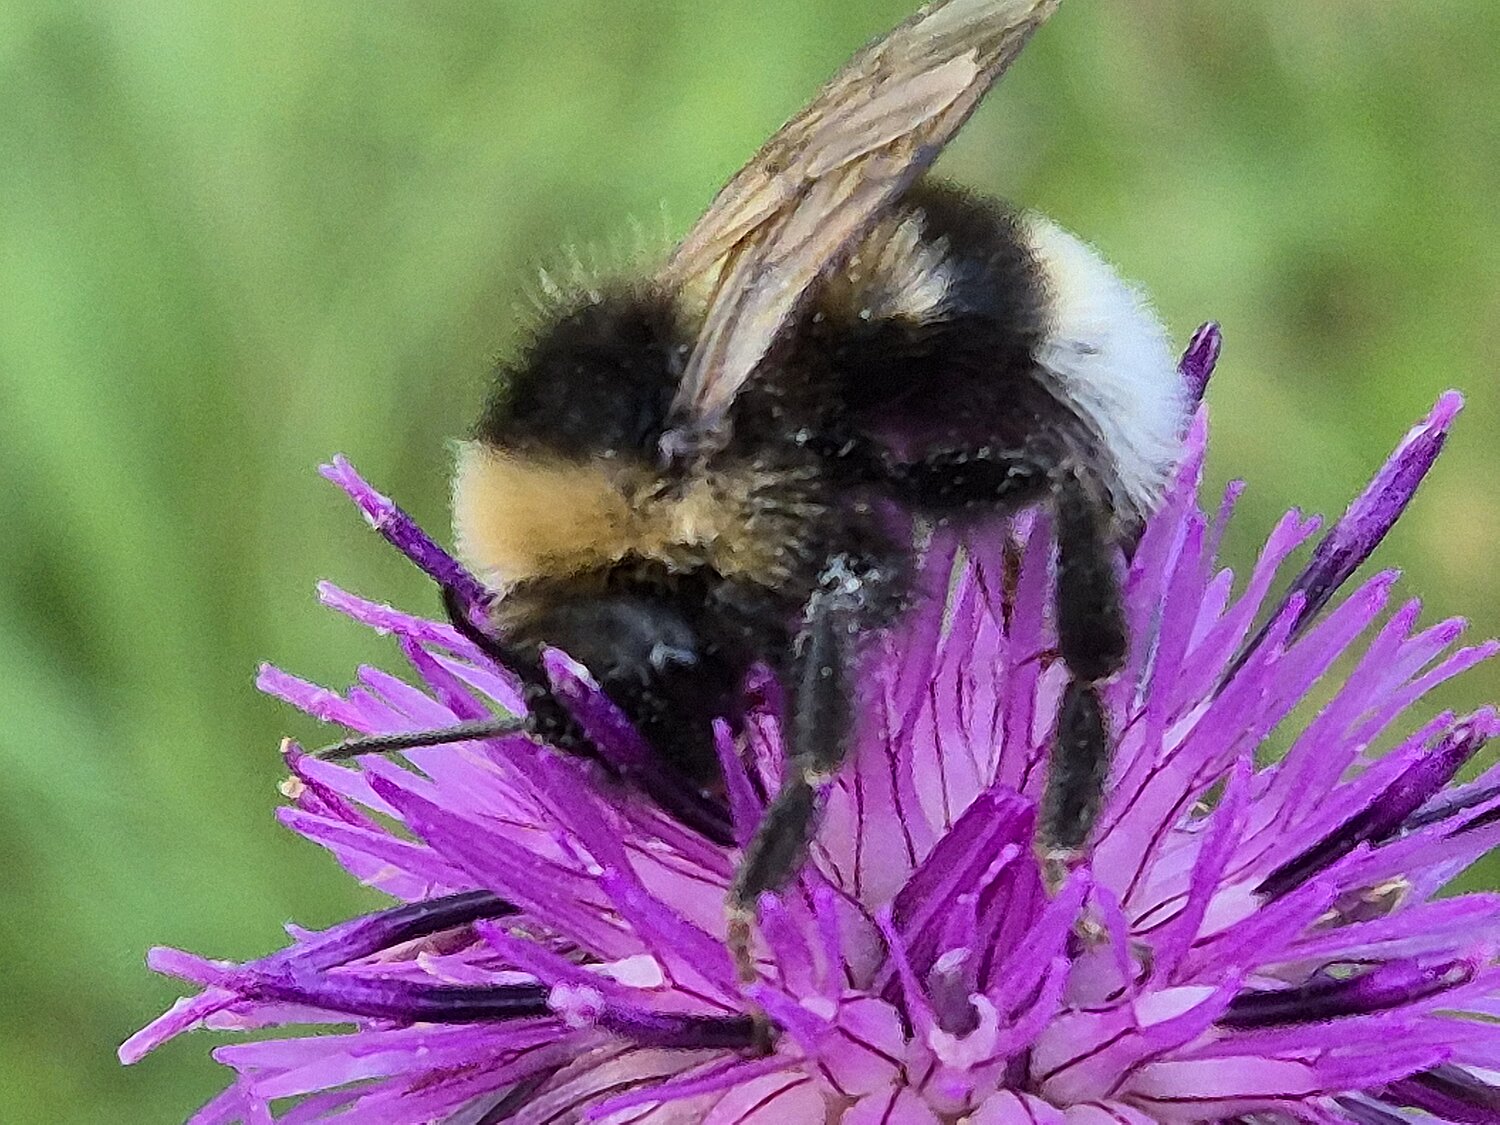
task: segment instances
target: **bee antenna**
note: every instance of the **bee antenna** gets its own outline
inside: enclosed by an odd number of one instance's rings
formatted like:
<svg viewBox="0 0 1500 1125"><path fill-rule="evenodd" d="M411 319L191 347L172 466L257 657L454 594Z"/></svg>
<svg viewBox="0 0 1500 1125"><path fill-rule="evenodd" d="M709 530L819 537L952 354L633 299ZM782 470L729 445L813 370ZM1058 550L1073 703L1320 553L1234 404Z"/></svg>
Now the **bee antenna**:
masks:
<svg viewBox="0 0 1500 1125"><path fill-rule="evenodd" d="M527 721L519 716L482 720L431 730L372 736L350 739L313 751L311 756L324 761L342 761L370 754L382 754L405 750L501 736L525 732L528 728Z"/></svg>

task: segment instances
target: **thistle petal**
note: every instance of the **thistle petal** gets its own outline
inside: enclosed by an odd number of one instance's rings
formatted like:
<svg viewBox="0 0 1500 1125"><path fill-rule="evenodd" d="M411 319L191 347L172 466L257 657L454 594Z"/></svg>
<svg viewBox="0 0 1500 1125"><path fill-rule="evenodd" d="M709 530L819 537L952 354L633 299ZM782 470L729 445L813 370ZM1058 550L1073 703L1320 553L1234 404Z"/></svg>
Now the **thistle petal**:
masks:
<svg viewBox="0 0 1500 1125"><path fill-rule="evenodd" d="M543 672L598 752L587 762L513 735L344 764L315 760L288 743L285 824L403 903L315 934L294 930L287 948L243 965L155 949L148 964L199 989L120 1047L127 1063L186 1030L353 1024L342 1033L237 1042L214 1052L236 1077L195 1122L310 1122L335 1117L395 1125L584 1121L639 1125L909 1122L913 1125L1109 1125L1253 1118L1361 1125L1499 1120L1500 895L1437 896L1448 879L1500 841L1500 766L1460 785L1456 775L1500 729L1494 710L1408 723L1409 710L1431 689L1495 654L1495 644L1457 648L1461 621L1422 628L1420 603L1393 604L1393 572L1335 598L1407 504L1441 447L1460 400L1448 394L1322 540L1260 632L1248 641L1291 555L1317 528L1292 512L1272 532L1241 593L1215 558L1239 488L1205 511L1197 501L1208 429L1201 410L1184 439L1184 463L1125 571L1131 656L1105 692L1119 748L1094 839L1071 872L1044 865L1035 851L1036 809L1067 671L1056 656L1053 546L1046 516L1024 512L964 543L945 531L924 549L912 612L872 645L860 673L851 763L827 788L827 814L809 863L779 895L764 898L752 982L742 982L725 947L724 899L737 855L784 773L780 686L762 669L748 686L742 728L717 727L724 801L677 781L585 669L558 651L543 654ZM395 641L413 679L366 667L343 695L265 667L261 688L328 722L377 735L519 709L518 680L453 628L323 586L323 602ZM488 594L402 512L339 459L325 469L387 538L482 619ZM1181 361L1188 395L1201 396L1219 351L1218 329L1206 325ZM769 1052L755 1055L760 1014L776 1029ZM1415 732L1381 755L1376 740L1401 728ZM1289 749L1260 765L1273 731Z"/></svg>

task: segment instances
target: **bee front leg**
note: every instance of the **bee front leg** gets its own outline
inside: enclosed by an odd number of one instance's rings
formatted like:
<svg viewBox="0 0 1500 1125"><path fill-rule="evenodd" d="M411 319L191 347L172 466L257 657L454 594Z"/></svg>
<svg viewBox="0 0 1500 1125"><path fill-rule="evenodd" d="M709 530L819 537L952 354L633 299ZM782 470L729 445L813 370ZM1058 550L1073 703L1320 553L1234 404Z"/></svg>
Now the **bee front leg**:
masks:
<svg viewBox="0 0 1500 1125"><path fill-rule="evenodd" d="M766 811L741 860L728 897L728 942L742 984L757 978L751 947L760 895L781 889L802 865L816 830L819 811L819 787L834 777L847 752L852 724L849 670L869 607L877 603L880 580L842 555L829 563L806 609L804 628L794 651L787 776Z"/></svg>

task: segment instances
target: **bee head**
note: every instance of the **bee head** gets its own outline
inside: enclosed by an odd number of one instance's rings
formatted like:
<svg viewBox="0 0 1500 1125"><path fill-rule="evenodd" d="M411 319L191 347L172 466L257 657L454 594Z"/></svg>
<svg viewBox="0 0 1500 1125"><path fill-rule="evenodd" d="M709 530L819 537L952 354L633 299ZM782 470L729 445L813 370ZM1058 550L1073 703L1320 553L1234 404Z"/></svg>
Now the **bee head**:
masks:
<svg viewBox="0 0 1500 1125"><path fill-rule="evenodd" d="M602 593L558 601L529 613L525 631L529 639L560 649L584 665L609 697L626 712L648 743L682 773L699 784L713 781L718 770L712 732L713 719L733 716L741 672L708 640L683 611L667 599L634 593Z"/></svg>

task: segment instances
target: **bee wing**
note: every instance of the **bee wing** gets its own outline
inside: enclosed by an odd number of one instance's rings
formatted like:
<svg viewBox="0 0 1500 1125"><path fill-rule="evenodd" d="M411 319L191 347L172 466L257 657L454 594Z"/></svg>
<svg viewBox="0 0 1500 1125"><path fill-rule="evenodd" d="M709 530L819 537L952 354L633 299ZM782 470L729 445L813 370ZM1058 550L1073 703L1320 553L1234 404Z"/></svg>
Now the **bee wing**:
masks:
<svg viewBox="0 0 1500 1125"><path fill-rule="evenodd" d="M917 177L930 165L1060 0L937 0L857 56L730 181L672 255L661 277L668 286L704 295L706 314L672 406L671 426L662 448L670 455L720 448L726 439L728 408L816 281L859 241Z"/></svg>

